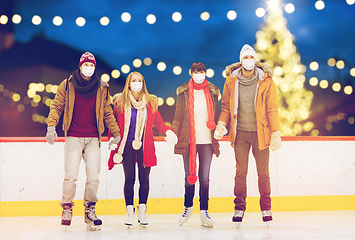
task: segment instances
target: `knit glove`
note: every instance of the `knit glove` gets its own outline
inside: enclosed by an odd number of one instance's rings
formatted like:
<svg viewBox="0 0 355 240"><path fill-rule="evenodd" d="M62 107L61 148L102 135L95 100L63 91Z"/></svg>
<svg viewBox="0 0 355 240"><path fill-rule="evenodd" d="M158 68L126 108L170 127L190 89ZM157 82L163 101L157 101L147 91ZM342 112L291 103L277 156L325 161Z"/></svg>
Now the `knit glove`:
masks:
<svg viewBox="0 0 355 240"><path fill-rule="evenodd" d="M166 134L165 140L167 141L165 142L175 145L178 141L178 139L175 133L171 130L167 130L165 134Z"/></svg>
<svg viewBox="0 0 355 240"><path fill-rule="evenodd" d="M52 145L54 144L54 140L57 140L57 134L55 130L55 126L48 126L47 129L46 139L49 144Z"/></svg>
<svg viewBox="0 0 355 240"><path fill-rule="evenodd" d="M217 125L214 132L214 137L216 140L220 140L224 135L228 133L228 131L225 126L227 125L222 121L218 121Z"/></svg>
<svg viewBox="0 0 355 240"><path fill-rule="evenodd" d="M281 136L281 135L280 131L276 131L271 134L270 147L270 148L272 151L276 151L280 149L282 145Z"/></svg>
<svg viewBox="0 0 355 240"><path fill-rule="evenodd" d="M109 145L109 150L113 151L114 150L117 148L119 141L120 143L121 137L120 135L113 138L113 137L110 138Z"/></svg>

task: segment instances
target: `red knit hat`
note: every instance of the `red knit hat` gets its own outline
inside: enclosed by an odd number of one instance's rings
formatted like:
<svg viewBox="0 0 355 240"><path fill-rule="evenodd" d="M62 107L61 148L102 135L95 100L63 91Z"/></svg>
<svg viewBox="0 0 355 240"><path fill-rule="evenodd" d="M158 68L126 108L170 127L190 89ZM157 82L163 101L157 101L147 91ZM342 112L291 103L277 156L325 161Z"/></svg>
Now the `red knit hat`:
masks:
<svg viewBox="0 0 355 240"><path fill-rule="evenodd" d="M79 62L78 67L80 68L82 64L86 62L90 62L94 64L96 69L96 61L94 55L89 52L86 52L83 54L82 55Z"/></svg>

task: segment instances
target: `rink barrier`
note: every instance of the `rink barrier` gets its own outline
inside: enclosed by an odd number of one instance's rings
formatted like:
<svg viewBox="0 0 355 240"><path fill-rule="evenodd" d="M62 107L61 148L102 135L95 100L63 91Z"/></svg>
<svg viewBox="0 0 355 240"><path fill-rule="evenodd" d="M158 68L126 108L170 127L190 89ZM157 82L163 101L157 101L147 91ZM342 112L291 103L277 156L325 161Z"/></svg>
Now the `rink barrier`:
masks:
<svg viewBox="0 0 355 240"><path fill-rule="evenodd" d="M282 191L278 189L283 183L282 178L278 172L273 172L272 167L270 171L271 179L276 179L276 183L272 183L272 211L276 212L285 211L322 211L355 210L355 195L354 191L355 179L355 161L350 157L345 170L338 171L341 177L348 180L342 182L341 186L333 187L329 185L329 189L336 189L329 195L318 193L326 193L326 190L317 192L317 187L314 187L314 195L302 195L304 196L291 195L288 190L282 190L289 195L282 196ZM12 169L5 169L3 157L2 150L7 145L0 145L0 217L39 216L61 216L61 208L59 204L60 199L56 200L8 200L2 200L7 198L7 194L4 190L9 179L4 179L4 173L10 171L15 172L13 181L18 180L20 174ZM346 156L353 156L353 151L354 147L348 147L348 145L355 146L355 137L282 137L285 146L289 142L294 142L285 147L291 148L299 142L306 144L300 149L295 149L296 153L304 151L305 146L310 145L312 141L316 145L330 142L342 146L346 143L345 150L340 150L344 154L339 156L340 160ZM147 214L180 214L183 210L183 194L180 198L172 197L149 197L147 205ZM233 197L233 188L227 197L225 189L222 194L214 193L209 202L209 213L232 213L234 208ZM99 196L99 201L97 204L97 215L122 215L126 214L124 199L122 195L117 199L105 199ZM0 143L27 144L46 143L46 138L8 138L0 137ZM251 196L247 197L247 212L259 212L259 198L255 189ZM84 215L84 209L82 200L74 200L74 215ZM199 213L199 199L194 197L194 213ZM286 153L279 154L278 162L296 155L291 153L285 158ZM223 137L221 144L226 149L228 149L227 142L229 137ZM164 137L155 137L155 142L164 144ZM325 153L325 157L337 159L337 153L330 157L330 154ZM62 143L65 141L65 137L59 137L57 142ZM251 185L255 185L255 181L251 178L251 184L248 183L248 192ZM217 170L211 167L211 175L217 174ZM102 144L107 144L108 138L104 136ZM58 172L61 176L58 178L62 181L63 169ZM338 179L339 175L333 176L330 175L326 177ZM229 147L228 159L233 158L230 154L231 147ZM231 178L228 183L231 187L234 181ZM301 189L295 189L296 193L306 191ZM138 199L134 199L136 207L138 204ZM309 162L306 162L304 169L308 167ZM150 176L153 181L157 176ZM341 161L334 166L345 163ZM329 159L327 165L332 165ZM11 159L11 161L18 161L18 159ZM117 192L123 191L121 187ZM63 156L59 157L63 162ZM151 189L157 188L153 185ZM316 175L313 181L317 180ZM326 152L327 147L323 147ZM275 161L270 158L270 162ZM317 171L312 174L317 175ZM105 169L101 168L102 173ZM57 183L61 186L62 182ZM80 197L77 193L76 198ZM119 168L117 172L122 171ZM314 158L313 155L310 160Z"/></svg>

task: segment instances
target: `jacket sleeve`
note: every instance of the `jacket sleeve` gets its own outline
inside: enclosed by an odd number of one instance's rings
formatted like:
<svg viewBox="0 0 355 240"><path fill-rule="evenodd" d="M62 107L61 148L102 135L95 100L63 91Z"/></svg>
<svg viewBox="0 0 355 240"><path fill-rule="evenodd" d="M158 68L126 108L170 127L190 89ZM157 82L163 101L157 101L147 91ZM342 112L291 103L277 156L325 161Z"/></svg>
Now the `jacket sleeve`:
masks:
<svg viewBox="0 0 355 240"><path fill-rule="evenodd" d="M155 113L154 120L154 127L160 132L164 133L164 135L167 130L173 130L172 128L166 125L161 116L158 110L158 108Z"/></svg>
<svg viewBox="0 0 355 240"><path fill-rule="evenodd" d="M113 111L113 116L115 117L117 124L119 124L119 120L117 115L118 113L117 109L118 111L118 107L119 106L115 105ZM109 128L108 130L108 138L111 139L109 138L113 137L113 135L110 130Z"/></svg>
<svg viewBox="0 0 355 240"><path fill-rule="evenodd" d="M66 96L66 84L68 84L67 79L65 79L58 87L56 95L54 99L54 101L50 107L50 111L48 117L48 126L57 126L58 123L61 115L63 111L65 106Z"/></svg>
<svg viewBox="0 0 355 240"><path fill-rule="evenodd" d="M175 113L174 118L172 123L172 127L175 133L176 133L178 137L182 126L183 118L183 113L184 97L184 93L180 93L177 97Z"/></svg>
<svg viewBox="0 0 355 240"><path fill-rule="evenodd" d="M120 134L119 128L117 124L116 118L114 117L112 108L110 104L109 96L110 96L108 91L107 90L108 97L105 96L104 101L104 121L109 130L113 137L119 136Z"/></svg>
<svg viewBox="0 0 355 240"><path fill-rule="evenodd" d="M277 90L274 82L270 77L271 83L267 93L266 108L268 119L270 124L271 132L280 131L280 123L279 116L278 99Z"/></svg>
<svg viewBox="0 0 355 240"><path fill-rule="evenodd" d="M230 111L230 101L231 95L229 85L228 83L230 79L230 76L228 76L225 82L223 92L221 106L221 112L219 117L219 121L222 121L226 123L227 126L231 118Z"/></svg>

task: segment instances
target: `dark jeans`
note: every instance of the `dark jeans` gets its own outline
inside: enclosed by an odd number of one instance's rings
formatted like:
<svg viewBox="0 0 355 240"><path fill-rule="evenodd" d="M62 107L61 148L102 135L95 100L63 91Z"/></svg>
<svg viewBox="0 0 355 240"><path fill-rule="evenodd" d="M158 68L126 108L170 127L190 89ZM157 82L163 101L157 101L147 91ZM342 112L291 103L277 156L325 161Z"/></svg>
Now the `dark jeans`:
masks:
<svg viewBox="0 0 355 240"><path fill-rule="evenodd" d="M199 191L200 201L200 210L208 210L209 192L209 176L213 153L212 144L196 144L196 151L198 155L199 163L198 176L200 187ZM191 185L188 181L187 178L189 174L189 155L187 156L183 156L184 165L185 171L185 196L184 207L193 207L193 201L195 189L195 184Z"/></svg>
<svg viewBox="0 0 355 240"><path fill-rule="evenodd" d="M235 144L236 170L235 182L234 191L235 199L234 201L236 210L241 210L245 211L246 207L247 188L246 181L248 169L248 161L250 149L251 147L256 163L257 170L258 176L258 184L260 196L260 200L259 204L262 211L267 210L271 210L271 203L270 192L271 194L269 171L269 148L264 149L260 151L259 149L257 132L251 132L238 130L236 136Z"/></svg>
<svg viewBox="0 0 355 240"><path fill-rule="evenodd" d="M134 194L134 190L136 162L138 166L138 177L140 186L139 187L139 204L146 204L147 202L149 191L149 181L150 167L143 167L143 146L138 150L134 150L131 142L127 142L123 154L123 161L122 161L125 177L124 189L124 193L126 205L133 205Z"/></svg>

